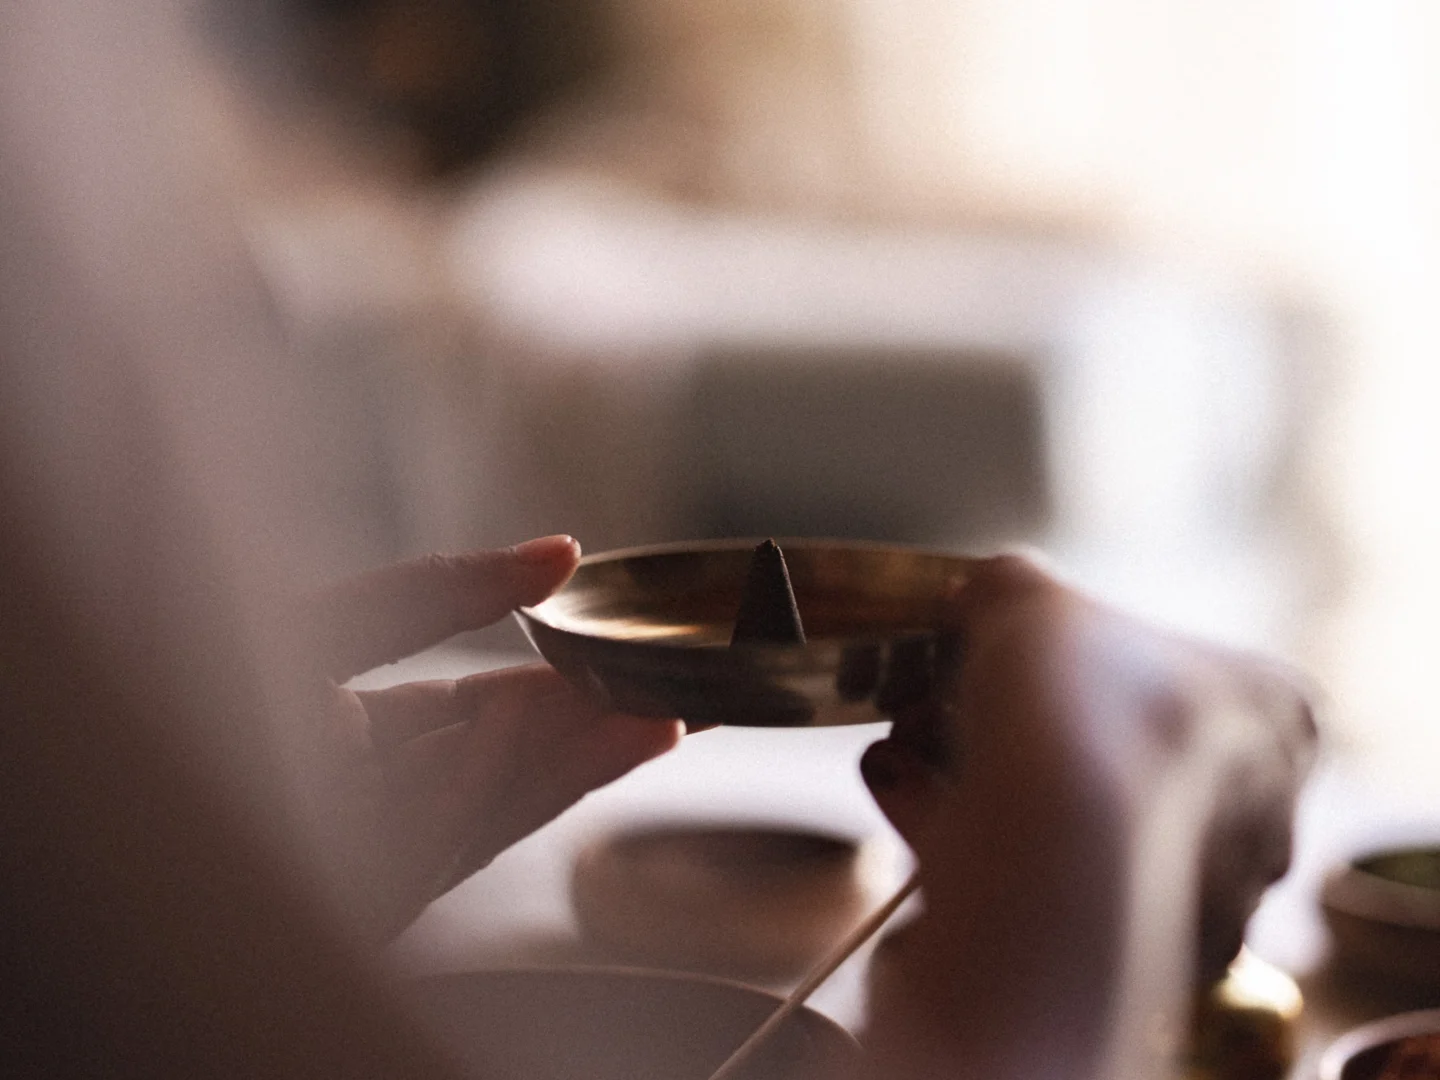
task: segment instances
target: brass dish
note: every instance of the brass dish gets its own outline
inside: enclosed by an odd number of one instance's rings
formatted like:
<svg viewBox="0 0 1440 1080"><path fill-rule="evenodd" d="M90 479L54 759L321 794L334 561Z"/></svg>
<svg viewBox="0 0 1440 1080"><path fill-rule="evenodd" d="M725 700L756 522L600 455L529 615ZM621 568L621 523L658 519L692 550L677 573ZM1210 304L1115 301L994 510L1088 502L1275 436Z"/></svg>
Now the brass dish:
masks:
<svg viewBox="0 0 1440 1080"><path fill-rule="evenodd" d="M562 673L604 694L618 708L641 715L682 718L692 723L795 727L875 722L928 694L937 664L951 645L938 631L945 587L966 578L975 560L921 549L848 542L780 539L807 639L804 645L728 644L756 540L686 543L624 550L585 557L570 582L545 602L516 613L526 633L541 655Z"/></svg>

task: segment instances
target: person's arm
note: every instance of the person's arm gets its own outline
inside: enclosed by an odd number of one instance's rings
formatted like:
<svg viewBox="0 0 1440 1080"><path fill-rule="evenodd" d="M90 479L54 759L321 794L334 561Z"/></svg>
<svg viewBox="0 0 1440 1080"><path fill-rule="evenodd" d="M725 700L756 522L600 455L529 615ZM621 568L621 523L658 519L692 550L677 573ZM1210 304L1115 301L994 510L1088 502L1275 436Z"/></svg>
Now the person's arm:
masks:
<svg viewBox="0 0 1440 1080"><path fill-rule="evenodd" d="M891 737L868 751L862 771L877 800L919 857L925 913L885 948L869 1035L878 1075L996 1080L1128 1080L1162 1075L1184 1029L1193 980L1221 969L1239 947L1245 921L1263 890L1287 866L1292 802L1312 752L1315 730L1305 703L1288 679L1268 665L1161 633L1075 593L1022 559L987 562L957 594L951 610L960 659L938 699L898 719Z"/></svg>

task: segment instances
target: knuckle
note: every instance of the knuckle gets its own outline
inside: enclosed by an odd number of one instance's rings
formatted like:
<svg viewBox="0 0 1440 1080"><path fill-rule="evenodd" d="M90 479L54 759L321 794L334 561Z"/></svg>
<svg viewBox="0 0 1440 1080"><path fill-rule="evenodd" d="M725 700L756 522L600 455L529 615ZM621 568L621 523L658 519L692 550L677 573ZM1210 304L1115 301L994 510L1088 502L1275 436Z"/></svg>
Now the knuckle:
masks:
<svg viewBox="0 0 1440 1080"><path fill-rule="evenodd" d="M458 573L459 561L455 556L443 553L429 553L419 558L418 565L421 573L427 577L442 578L454 577Z"/></svg>
<svg viewBox="0 0 1440 1080"><path fill-rule="evenodd" d="M954 595L954 607L961 613L968 614L1057 586L1054 578L1030 556L1017 553L1006 553L976 561Z"/></svg>
<svg viewBox="0 0 1440 1080"><path fill-rule="evenodd" d="M1197 730L1201 722L1201 708L1187 688L1168 684L1157 692L1146 713L1147 730L1152 740L1164 753L1177 754L1192 746L1197 738Z"/></svg>
<svg viewBox="0 0 1440 1080"><path fill-rule="evenodd" d="M1319 742L1319 726L1316 718L1314 706L1306 696L1300 696L1297 700L1294 712L1295 719L1294 728L1304 746L1308 749L1314 748Z"/></svg>
<svg viewBox="0 0 1440 1080"><path fill-rule="evenodd" d="M1050 580L1046 573L1032 556L1016 552L1007 552L982 560L976 575L984 580L999 586L1019 586L1032 585Z"/></svg>

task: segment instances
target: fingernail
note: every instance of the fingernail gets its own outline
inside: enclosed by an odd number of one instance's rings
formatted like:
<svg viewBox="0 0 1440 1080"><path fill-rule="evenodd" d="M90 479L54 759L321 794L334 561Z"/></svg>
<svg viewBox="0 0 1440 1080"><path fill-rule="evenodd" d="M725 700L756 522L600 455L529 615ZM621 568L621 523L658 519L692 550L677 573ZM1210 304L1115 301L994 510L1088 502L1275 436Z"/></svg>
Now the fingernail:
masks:
<svg viewBox="0 0 1440 1080"><path fill-rule="evenodd" d="M563 558L578 558L580 551L580 544L572 537L565 534L556 534L526 541L512 547L512 555L517 561L527 564L544 564L558 561Z"/></svg>

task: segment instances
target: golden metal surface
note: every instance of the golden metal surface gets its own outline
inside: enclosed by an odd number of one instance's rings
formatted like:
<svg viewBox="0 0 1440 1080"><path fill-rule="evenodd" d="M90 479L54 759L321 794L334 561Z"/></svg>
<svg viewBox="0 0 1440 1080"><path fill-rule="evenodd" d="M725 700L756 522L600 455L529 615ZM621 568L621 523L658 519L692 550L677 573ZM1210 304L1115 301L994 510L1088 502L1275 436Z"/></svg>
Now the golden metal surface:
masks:
<svg viewBox="0 0 1440 1080"><path fill-rule="evenodd" d="M1185 1080L1281 1080L1291 1073L1297 1054L1297 1027L1304 1005L1299 987L1291 977L1244 948L1221 980L1199 992L1194 1006Z"/></svg>
<svg viewBox="0 0 1440 1080"><path fill-rule="evenodd" d="M537 651L563 674L605 694L617 708L643 715L678 716L691 722L763 726L822 726L879 721L890 711L923 698L930 689L939 652L948 647L938 630L945 586L966 577L974 560L922 549L833 541L780 539L808 641L804 645L728 644L756 540L700 542L631 549L585 557L572 580L547 601L516 614Z"/></svg>

